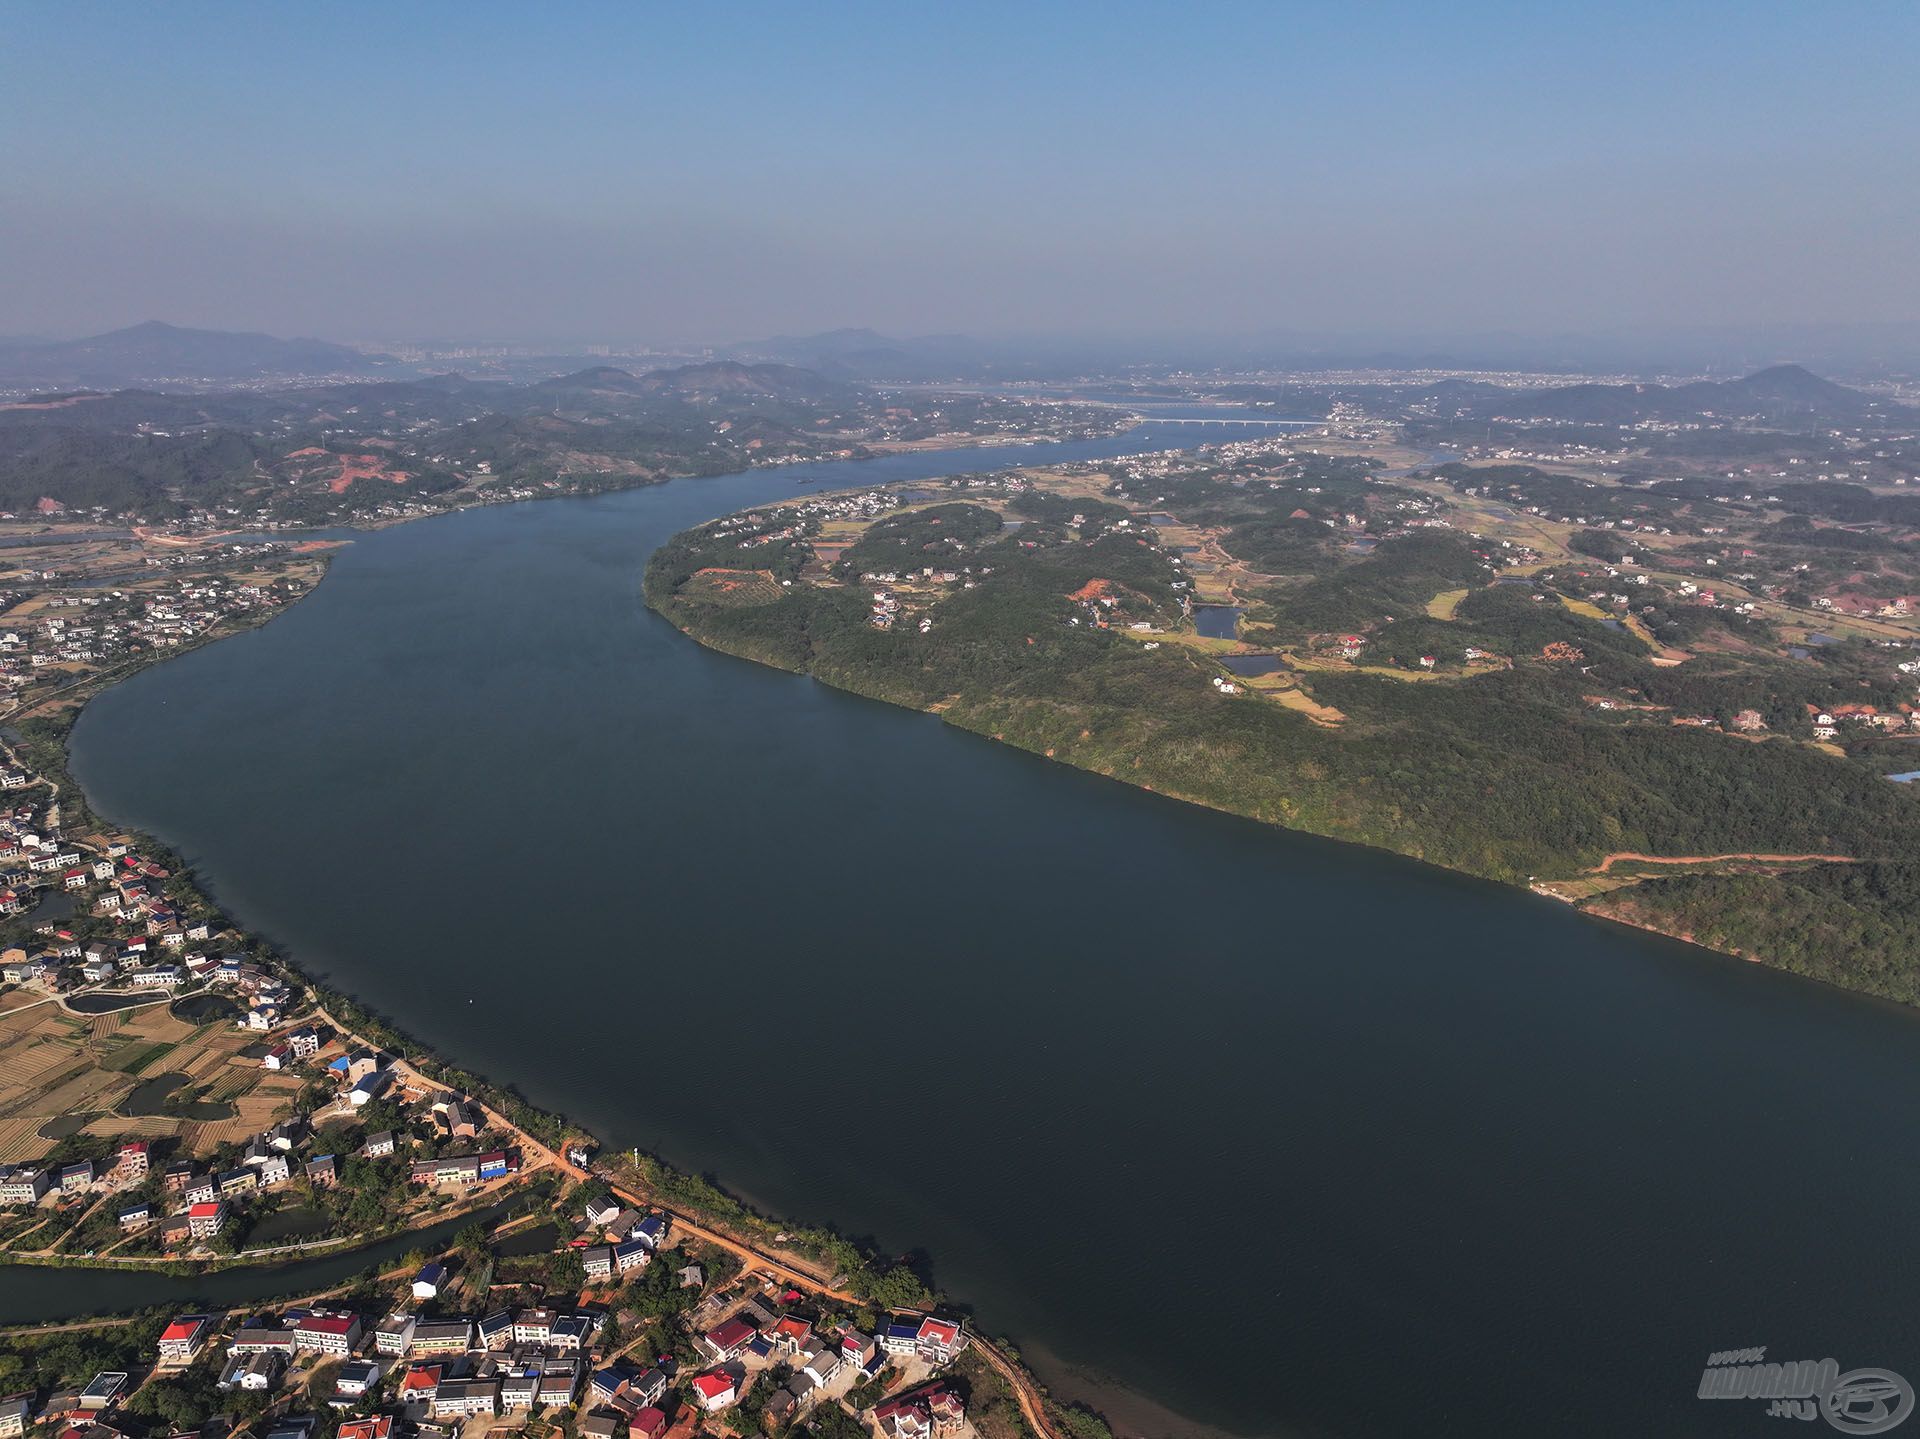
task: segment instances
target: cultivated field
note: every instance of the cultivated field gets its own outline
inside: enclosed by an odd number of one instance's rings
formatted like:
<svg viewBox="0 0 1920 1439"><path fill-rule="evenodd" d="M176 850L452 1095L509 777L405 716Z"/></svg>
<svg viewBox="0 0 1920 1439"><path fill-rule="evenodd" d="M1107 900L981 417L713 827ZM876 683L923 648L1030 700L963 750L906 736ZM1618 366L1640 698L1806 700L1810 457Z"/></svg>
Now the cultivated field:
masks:
<svg viewBox="0 0 1920 1439"><path fill-rule="evenodd" d="M48 1153L63 1133L82 1131L104 1137L179 1138L184 1152L207 1149L220 1142L243 1140L265 1128L298 1090L299 1078L266 1071L240 1053L255 1037L222 1020L197 1026L174 1016L166 1002L100 1015L72 1015L53 1002L33 1003L33 995L13 993L0 1003L0 1161L20 1162ZM185 1076L173 1093L193 1097L196 1116L161 1112L132 1115L128 1101L142 1082L163 1075Z"/></svg>

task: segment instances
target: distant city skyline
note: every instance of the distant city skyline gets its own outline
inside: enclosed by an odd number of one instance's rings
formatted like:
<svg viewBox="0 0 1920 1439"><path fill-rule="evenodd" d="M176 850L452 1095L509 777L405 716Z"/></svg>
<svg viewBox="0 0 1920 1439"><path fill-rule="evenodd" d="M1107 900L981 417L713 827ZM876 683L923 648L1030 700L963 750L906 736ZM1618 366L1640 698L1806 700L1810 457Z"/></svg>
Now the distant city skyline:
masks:
<svg viewBox="0 0 1920 1439"><path fill-rule="evenodd" d="M496 5L75 7L0 6L11 40L0 100L0 333L72 337L144 320L333 338L548 339L702 346L860 325L899 335L1244 336L1279 331L1390 337L1614 335L1910 324L1920 318L1920 107L1910 82L1920 15L1905 5L1610 6L1589 14L1522 5L1390 6L1339 14L1313 7L735 7L724 15L592 5L551 12Z"/></svg>

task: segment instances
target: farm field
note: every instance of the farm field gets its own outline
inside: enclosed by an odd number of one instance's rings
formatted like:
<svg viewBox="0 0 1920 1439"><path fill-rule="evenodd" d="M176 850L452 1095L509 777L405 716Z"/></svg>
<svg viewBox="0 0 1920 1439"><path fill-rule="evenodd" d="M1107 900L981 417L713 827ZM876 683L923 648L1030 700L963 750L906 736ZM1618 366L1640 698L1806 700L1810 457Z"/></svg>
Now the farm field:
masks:
<svg viewBox="0 0 1920 1439"><path fill-rule="evenodd" d="M80 1132L106 1137L177 1139L183 1152L200 1152L220 1143L243 1140L267 1126L299 1090L298 1078L263 1070L245 1052L254 1037L224 1021L197 1025L175 1016L166 1002L98 1015L72 1015L55 1002L15 1004L0 1014L0 1162L26 1162L48 1154L65 1134ZM134 1102L136 1090L160 1076L174 1076L168 1103ZM145 1090L157 1099L158 1085Z"/></svg>

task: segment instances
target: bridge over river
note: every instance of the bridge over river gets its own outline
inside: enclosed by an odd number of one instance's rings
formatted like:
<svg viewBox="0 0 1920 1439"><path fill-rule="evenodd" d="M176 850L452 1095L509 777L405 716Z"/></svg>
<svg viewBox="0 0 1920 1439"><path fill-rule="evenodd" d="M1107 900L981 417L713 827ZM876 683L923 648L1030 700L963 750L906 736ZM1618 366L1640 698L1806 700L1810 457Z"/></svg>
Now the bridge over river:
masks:
<svg viewBox="0 0 1920 1439"><path fill-rule="evenodd" d="M1318 426L1322 421L1233 417L1173 417L1154 414L1143 414L1136 411L1133 416L1142 423L1157 426L1230 426L1285 429L1310 428Z"/></svg>

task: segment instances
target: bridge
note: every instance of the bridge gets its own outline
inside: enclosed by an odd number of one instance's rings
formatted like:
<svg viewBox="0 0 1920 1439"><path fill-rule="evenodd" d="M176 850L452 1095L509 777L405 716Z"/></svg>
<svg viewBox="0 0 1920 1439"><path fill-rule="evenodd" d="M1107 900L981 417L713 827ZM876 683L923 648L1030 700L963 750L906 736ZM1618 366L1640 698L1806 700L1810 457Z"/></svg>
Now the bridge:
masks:
<svg viewBox="0 0 1920 1439"><path fill-rule="evenodd" d="M1143 424L1162 425L1229 426L1268 428L1299 428L1314 427L1324 422L1315 421L1256 418L1230 418L1166 417L1132 412L1135 419Z"/></svg>

